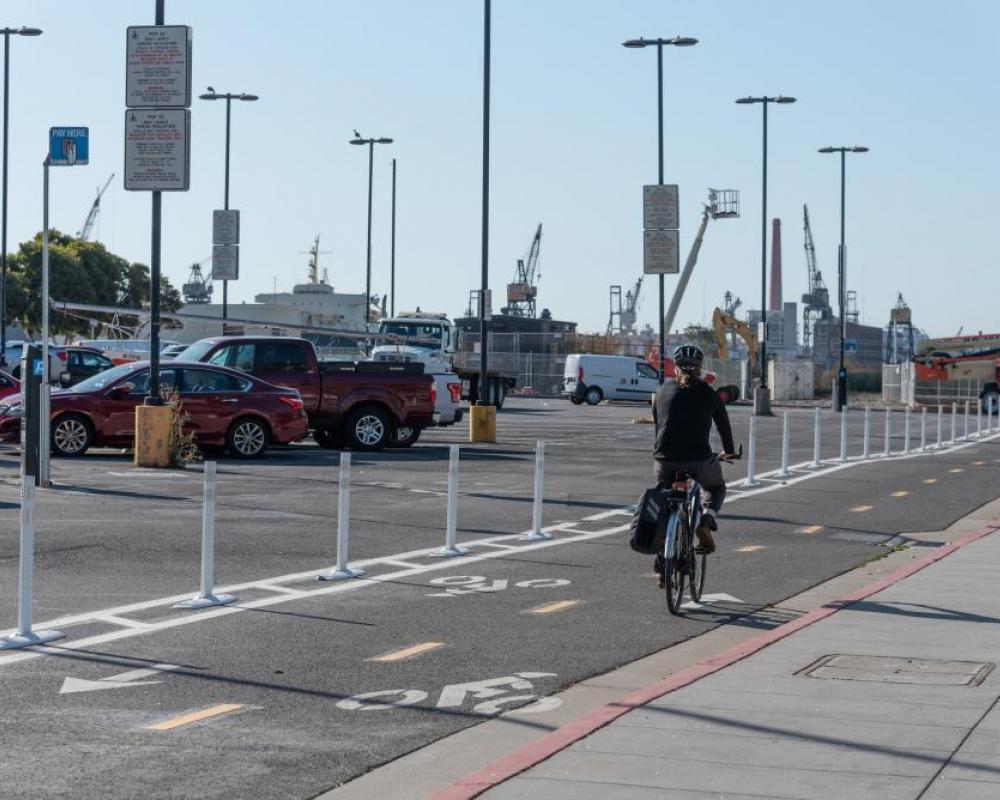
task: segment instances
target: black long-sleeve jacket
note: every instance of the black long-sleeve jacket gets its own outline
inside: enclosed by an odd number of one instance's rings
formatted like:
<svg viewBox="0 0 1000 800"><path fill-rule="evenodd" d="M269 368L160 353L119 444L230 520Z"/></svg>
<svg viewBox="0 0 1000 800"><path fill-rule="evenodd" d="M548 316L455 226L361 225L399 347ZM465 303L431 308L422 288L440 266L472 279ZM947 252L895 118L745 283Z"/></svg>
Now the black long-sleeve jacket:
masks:
<svg viewBox="0 0 1000 800"><path fill-rule="evenodd" d="M653 410L656 427L654 450L654 458L661 461L705 461L713 455L709 440L713 420L718 429L725 453L735 453L731 426L725 406L712 387L700 380L695 380L683 387L676 382L665 383L657 391Z"/></svg>

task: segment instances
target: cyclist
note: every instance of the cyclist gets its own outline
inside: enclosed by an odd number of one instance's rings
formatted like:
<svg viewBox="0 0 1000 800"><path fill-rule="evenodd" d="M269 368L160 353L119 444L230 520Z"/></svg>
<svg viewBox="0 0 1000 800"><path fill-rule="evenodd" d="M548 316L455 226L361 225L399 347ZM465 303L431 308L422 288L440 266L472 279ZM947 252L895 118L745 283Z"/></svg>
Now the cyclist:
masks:
<svg viewBox="0 0 1000 800"><path fill-rule="evenodd" d="M726 486L718 456L712 452L709 439L713 421L718 430L723 446L722 460L734 456L735 450L729 418L724 404L713 389L701 379L701 369L704 358L704 352L696 345L686 344L677 347L672 354L676 369L676 380L665 382L657 391L653 409L655 428L654 461L658 484L669 487L678 471L686 472L702 486L705 509L696 531L698 542L695 553L714 553L715 544L712 532L718 530L716 516L724 503ZM656 567L662 583L662 555L658 555Z"/></svg>

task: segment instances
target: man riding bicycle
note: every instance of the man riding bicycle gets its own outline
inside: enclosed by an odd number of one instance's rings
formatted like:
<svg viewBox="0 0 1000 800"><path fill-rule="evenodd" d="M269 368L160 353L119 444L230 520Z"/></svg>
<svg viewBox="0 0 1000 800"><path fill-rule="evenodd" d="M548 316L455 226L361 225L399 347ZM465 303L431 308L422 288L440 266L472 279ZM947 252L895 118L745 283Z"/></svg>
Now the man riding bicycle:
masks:
<svg viewBox="0 0 1000 800"><path fill-rule="evenodd" d="M726 494L726 486L718 456L711 449L709 438L713 420L722 440L724 460L735 455L735 450L729 418L724 404L714 390L700 378L704 352L696 346L688 344L677 347L673 354L677 380L663 383L657 391L653 411L655 427L654 462L658 485L669 487L678 472L688 473L702 487L705 509L696 531L698 542L696 554L715 552L715 544L712 532L717 530L716 514L721 510ZM657 571L662 577L661 556L657 556Z"/></svg>

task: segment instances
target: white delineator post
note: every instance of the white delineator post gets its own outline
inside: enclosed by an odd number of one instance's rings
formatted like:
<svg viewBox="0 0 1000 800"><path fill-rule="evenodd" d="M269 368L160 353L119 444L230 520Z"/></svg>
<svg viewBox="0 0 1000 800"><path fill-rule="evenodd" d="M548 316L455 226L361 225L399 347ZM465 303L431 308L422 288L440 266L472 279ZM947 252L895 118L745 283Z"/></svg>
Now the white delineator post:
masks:
<svg viewBox="0 0 1000 800"><path fill-rule="evenodd" d="M976 408L976 437L981 439L982 433L982 411L981 406L977 401Z"/></svg>
<svg viewBox="0 0 1000 800"><path fill-rule="evenodd" d="M903 451L905 455L910 453L911 426L911 411L910 406L907 405L904 414L904 447Z"/></svg>
<svg viewBox="0 0 1000 800"><path fill-rule="evenodd" d="M341 452L338 491L337 565L335 569L328 573L317 576L317 580L329 581L334 580L342 580L359 577L366 573L362 570L354 570L349 567L349 537L350 503L351 452Z"/></svg>
<svg viewBox="0 0 1000 800"><path fill-rule="evenodd" d="M846 406L841 413L840 438L840 453L839 458L840 462L847 462L847 429L848 411Z"/></svg>
<svg viewBox="0 0 1000 800"><path fill-rule="evenodd" d="M969 406L969 402L970 401L966 400L964 410L964 425L963 440L968 442L969 438L969 413L970 411Z"/></svg>
<svg viewBox="0 0 1000 800"><path fill-rule="evenodd" d="M817 468L821 466L821 455L820 450L821 428L820 409L817 405L814 412L814 458L811 466Z"/></svg>
<svg viewBox="0 0 1000 800"><path fill-rule="evenodd" d="M544 471L544 462L545 444L543 440L537 440L535 454L534 495L533 500L533 509L532 532L521 538L534 541L551 539L553 534L543 531Z"/></svg>
<svg viewBox="0 0 1000 800"><path fill-rule="evenodd" d="M18 584L18 622L16 634L0 639L0 650L15 649L49 642L63 638L64 634L58 631L32 631L33 574L34 558L34 475L22 476L21 485L20 512L20 550Z"/></svg>
<svg viewBox="0 0 1000 800"><path fill-rule="evenodd" d="M926 436L927 432L927 409L925 405L921 411L921 421L920 444L920 452L925 454L927 447L927 440Z"/></svg>
<svg viewBox="0 0 1000 800"><path fill-rule="evenodd" d="M451 557L465 555L468 550L457 545L458 488L460 449L459 445L451 445L449 449L449 456L445 546L434 555L442 557Z"/></svg>
<svg viewBox="0 0 1000 800"><path fill-rule="evenodd" d="M748 452L747 475L742 485L747 488L751 488L760 486L760 482L756 479L755 473L756 447L756 437L757 417L751 415L748 438Z"/></svg>
<svg viewBox="0 0 1000 800"><path fill-rule="evenodd" d="M950 439L950 444L955 446L956 440L956 433L957 411L957 402L952 402L952 409L950 427L951 434Z"/></svg>
<svg viewBox="0 0 1000 800"><path fill-rule="evenodd" d="M943 428L943 406L939 404L937 416L936 437L936 448L939 449L942 447Z"/></svg>
<svg viewBox="0 0 1000 800"><path fill-rule="evenodd" d="M864 421L863 444L863 459L868 460L871 455L870 450L871 428L871 408L867 404L864 409Z"/></svg>
<svg viewBox="0 0 1000 800"><path fill-rule="evenodd" d="M215 533L216 485L217 464L213 461L206 461L204 466L203 512L202 525L201 572L200 593L189 600L178 603L172 607L194 610L231 603L237 598L230 594L215 595L214 590L214 555Z"/></svg>
<svg viewBox="0 0 1000 800"><path fill-rule="evenodd" d="M891 409L887 407L885 411L885 440L883 457L889 457L891 453Z"/></svg>
<svg viewBox="0 0 1000 800"><path fill-rule="evenodd" d="M790 428L789 415L786 410L783 414L782 445L781 467L776 477L783 479L789 478L791 474L789 470L789 448Z"/></svg>

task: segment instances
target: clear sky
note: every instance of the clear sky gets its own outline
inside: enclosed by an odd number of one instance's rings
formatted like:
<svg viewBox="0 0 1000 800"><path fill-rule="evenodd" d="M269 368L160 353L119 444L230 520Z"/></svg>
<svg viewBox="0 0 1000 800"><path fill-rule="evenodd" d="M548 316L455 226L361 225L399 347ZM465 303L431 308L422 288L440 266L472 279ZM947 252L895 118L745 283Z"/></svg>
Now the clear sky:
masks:
<svg viewBox="0 0 1000 800"><path fill-rule="evenodd" d="M587 330L605 329L610 283L632 284L642 272L641 185L656 182L656 49L626 50L620 42L631 37L694 36L699 46L665 50L666 181L680 184L682 253L691 245L708 187L741 189L743 218L712 222L677 322L706 322L728 288L756 307L760 291L761 107L733 104L743 94L790 94L800 102L770 109L769 213L783 220L785 299L797 300L806 287L801 205L809 204L820 267L829 287L835 286L839 212L839 158L815 153L819 146L864 144L872 152L848 158L849 287L858 290L863 320L882 326L899 290L914 309L914 323L935 335L1000 327L995 205L999 184L997 91L1000 3L989 0L494 0L490 270L495 296L502 295L539 222L544 223L538 303ZM419 306L459 315L480 279L482 3L477 0L286 0L166 0L166 23L192 25L194 89L257 93L262 100L233 106L231 205L242 210L241 280L231 286L231 303L305 280L308 246L321 233L322 262L338 292L364 290L367 150L347 145L353 131L396 139L375 149L373 291L389 291L390 158L398 158L397 310ZM51 224L72 233L81 227L98 185L117 173L103 201L97 236L111 251L148 264L150 245L149 195L122 189L125 26L153 23L154 0L106 0L85 4L37 0L4 0L0 25L42 27L44 36L11 40L10 248L41 229L41 166L50 125L89 125L91 134L90 166L53 171ZM191 191L164 195L163 269L178 286L211 251L211 210L223 206L224 104L193 101ZM655 278L644 286L639 322L656 321ZM677 278L666 278L668 301Z"/></svg>

